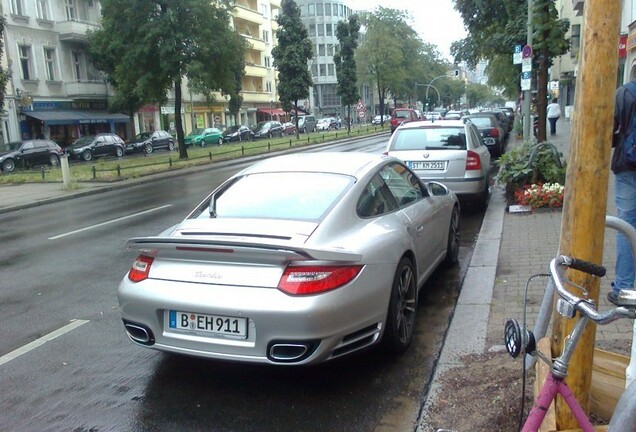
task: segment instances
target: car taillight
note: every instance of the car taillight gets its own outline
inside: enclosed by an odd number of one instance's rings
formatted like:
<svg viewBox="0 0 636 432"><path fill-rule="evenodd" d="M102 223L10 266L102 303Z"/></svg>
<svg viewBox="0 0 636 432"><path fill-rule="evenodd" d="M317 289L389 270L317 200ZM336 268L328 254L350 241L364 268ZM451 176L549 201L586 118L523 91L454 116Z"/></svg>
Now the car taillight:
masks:
<svg viewBox="0 0 636 432"><path fill-rule="evenodd" d="M479 155L475 152L471 150L467 150L466 165L466 171L475 170L481 170L481 163Z"/></svg>
<svg viewBox="0 0 636 432"><path fill-rule="evenodd" d="M128 278L133 282L140 282L148 278L149 273L151 265L155 258L141 255L136 258L128 274Z"/></svg>
<svg viewBox="0 0 636 432"><path fill-rule="evenodd" d="M359 265L354 265L350 266L288 266L281 277L277 288L288 294L295 295L308 295L321 293L338 288L348 283L358 275L363 266Z"/></svg>
<svg viewBox="0 0 636 432"><path fill-rule="evenodd" d="M490 131L490 136L494 138L498 138L499 136L499 130L496 128L492 128Z"/></svg>

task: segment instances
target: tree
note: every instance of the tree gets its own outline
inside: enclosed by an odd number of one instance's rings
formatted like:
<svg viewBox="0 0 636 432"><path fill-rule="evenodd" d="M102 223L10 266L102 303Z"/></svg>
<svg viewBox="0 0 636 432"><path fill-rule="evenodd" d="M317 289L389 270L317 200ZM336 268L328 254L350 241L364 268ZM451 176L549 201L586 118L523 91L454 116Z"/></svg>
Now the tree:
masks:
<svg viewBox="0 0 636 432"><path fill-rule="evenodd" d="M279 25L276 35L278 39L278 45L272 49L273 63L279 73L279 80L278 89L279 99L284 106L289 103L293 104L295 111L296 135L299 139L298 120L298 101L309 97L309 88L314 84L308 66L308 62L313 56L312 43L308 36L308 32L300 18L300 10L294 0L281 0L281 11L276 20Z"/></svg>
<svg viewBox="0 0 636 432"><path fill-rule="evenodd" d="M0 107L4 107L5 98L6 94L6 85L10 78L10 74L8 70L0 67ZM0 16L0 34L4 34L4 30L6 25L6 19L2 16ZM4 50L4 40L0 38L0 57L2 57Z"/></svg>
<svg viewBox="0 0 636 432"><path fill-rule="evenodd" d="M512 64L511 53L514 45L525 45L527 38L527 0L456 0L455 9L459 11L469 34L467 38L452 43L451 52L456 62L465 61L470 67L475 66L478 61L485 59L493 63L488 67L490 86L505 87L505 93L510 96L518 94L519 86L520 66ZM537 75L537 106L539 122L539 141L545 140L545 111L547 104L547 74L553 58L566 53L569 48L569 43L565 36L569 26L568 20L559 20L553 0L533 0L533 50L535 54L533 60L533 69Z"/></svg>
<svg viewBox="0 0 636 432"><path fill-rule="evenodd" d="M471 83L467 85L466 93L469 107L475 107L483 104L488 101L492 99L493 95L490 87L482 84L475 84Z"/></svg>
<svg viewBox="0 0 636 432"><path fill-rule="evenodd" d="M182 79L187 78L189 88L203 94L213 101L213 91L220 91L224 94L238 94L236 70L244 69L245 40L230 28L230 2L226 0L154 0L131 2L127 0L102 0L102 28L89 34L89 51L96 67L105 72L118 93L116 101L129 108L146 103L166 103L169 90L174 89L175 109L175 123L181 159L188 157L180 114L182 102Z"/></svg>
<svg viewBox="0 0 636 432"><path fill-rule="evenodd" d="M359 20L356 15L352 15L347 22L341 21L337 24L336 33L339 43L339 47L338 52L334 55L337 77L337 91L341 98L342 102L347 108L347 128L350 133L351 125L351 105L355 103L359 98L357 83L357 75L355 57L355 51L358 45L358 41L360 26Z"/></svg>

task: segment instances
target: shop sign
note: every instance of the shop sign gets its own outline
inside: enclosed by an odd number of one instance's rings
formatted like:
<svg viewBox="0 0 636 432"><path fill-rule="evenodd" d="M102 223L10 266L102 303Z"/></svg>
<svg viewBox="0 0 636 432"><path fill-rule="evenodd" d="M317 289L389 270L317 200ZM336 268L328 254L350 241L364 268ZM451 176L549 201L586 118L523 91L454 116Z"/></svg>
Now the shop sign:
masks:
<svg viewBox="0 0 636 432"><path fill-rule="evenodd" d="M162 106L160 110L161 110L161 114L168 115L174 115L175 113L175 107L173 106ZM181 114L184 114L185 112L183 105L181 108Z"/></svg>
<svg viewBox="0 0 636 432"><path fill-rule="evenodd" d="M628 35L626 34L621 34L619 38L619 48L618 46L619 52L619 58L623 59L627 57L627 45Z"/></svg>

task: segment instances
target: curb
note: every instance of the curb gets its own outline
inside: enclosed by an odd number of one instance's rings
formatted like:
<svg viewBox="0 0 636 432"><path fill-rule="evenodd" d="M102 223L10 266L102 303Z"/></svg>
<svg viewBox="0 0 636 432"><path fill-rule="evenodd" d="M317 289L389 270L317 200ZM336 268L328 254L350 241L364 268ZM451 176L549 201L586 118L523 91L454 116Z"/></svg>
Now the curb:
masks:
<svg viewBox="0 0 636 432"><path fill-rule="evenodd" d="M437 430L428 425L428 414L432 404L439 397L441 388L439 384L440 378L447 370L464 365L459 360L462 356L470 354L481 354L485 352L491 303L495 282L506 205L505 194L500 188L494 188L491 194L490 200L466 274L464 278L458 300L450 318L450 324L445 336L437 363L435 365L430 385L424 395L424 403L417 419L416 432L433 432Z"/></svg>

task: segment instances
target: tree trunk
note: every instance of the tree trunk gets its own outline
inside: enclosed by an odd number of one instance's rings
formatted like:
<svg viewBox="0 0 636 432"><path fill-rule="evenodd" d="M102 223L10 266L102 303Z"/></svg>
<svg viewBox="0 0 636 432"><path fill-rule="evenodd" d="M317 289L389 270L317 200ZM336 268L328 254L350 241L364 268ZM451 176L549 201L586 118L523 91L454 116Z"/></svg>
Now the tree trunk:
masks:
<svg viewBox="0 0 636 432"><path fill-rule="evenodd" d="M547 98L548 54L545 52L541 52L539 56L539 65L537 77L537 103L538 129L537 138L538 142L542 142L546 141L546 116Z"/></svg>
<svg viewBox="0 0 636 432"><path fill-rule="evenodd" d="M295 119L296 137L297 141L300 137L299 135L300 133L298 125L298 100L296 100L294 101Z"/></svg>
<svg viewBox="0 0 636 432"><path fill-rule="evenodd" d="M184 136L181 113L182 97L181 82L180 78L174 81L175 93L175 126L177 133L177 139L179 150L179 159L188 159L188 154L187 149L184 140Z"/></svg>
<svg viewBox="0 0 636 432"><path fill-rule="evenodd" d="M348 134L352 133L351 132L351 104L347 105L347 118L346 118Z"/></svg>

